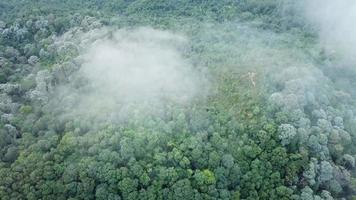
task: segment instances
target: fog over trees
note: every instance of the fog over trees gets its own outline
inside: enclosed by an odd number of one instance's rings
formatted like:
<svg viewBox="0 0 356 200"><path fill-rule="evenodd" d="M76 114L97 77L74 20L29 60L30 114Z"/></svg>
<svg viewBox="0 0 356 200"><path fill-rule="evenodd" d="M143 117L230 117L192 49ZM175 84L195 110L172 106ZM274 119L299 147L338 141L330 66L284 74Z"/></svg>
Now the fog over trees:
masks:
<svg viewBox="0 0 356 200"><path fill-rule="evenodd" d="M224 199L246 200L269 199L318 200L356 200L356 26L356 2L352 0L249 0L235 1L231 0L181 1L112 0L104 1L82 0L63 1L41 0L0 0L0 200L72 199L132 200L141 199Z"/></svg>

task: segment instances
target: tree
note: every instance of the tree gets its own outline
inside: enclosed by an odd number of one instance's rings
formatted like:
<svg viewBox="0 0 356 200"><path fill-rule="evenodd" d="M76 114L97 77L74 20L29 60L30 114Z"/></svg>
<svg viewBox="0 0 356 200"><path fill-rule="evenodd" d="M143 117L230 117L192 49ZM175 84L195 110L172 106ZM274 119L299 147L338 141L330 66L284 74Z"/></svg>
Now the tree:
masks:
<svg viewBox="0 0 356 200"><path fill-rule="evenodd" d="M194 198L194 191L189 180L187 179L183 179L178 181L172 186L172 199L177 199L175 200L184 199L189 199L193 200Z"/></svg>
<svg viewBox="0 0 356 200"><path fill-rule="evenodd" d="M297 132L296 131L295 127L289 124L283 124L278 127L279 138L281 141L282 145L285 145L283 146L290 144L291 142L294 138Z"/></svg>
<svg viewBox="0 0 356 200"><path fill-rule="evenodd" d="M320 169L319 173L318 180L320 183L325 183L327 181L331 180L333 177L333 168L331 164L327 161L322 161L320 164Z"/></svg>
<svg viewBox="0 0 356 200"><path fill-rule="evenodd" d="M222 156L222 165L225 167L229 169L234 165L234 159L231 154L226 154Z"/></svg>
<svg viewBox="0 0 356 200"><path fill-rule="evenodd" d="M312 186L317 182L315 181L316 175L316 170L317 170L315 165L313 161L311 161L308 166L307 171L306 169L303 173L303 177L305 177L308 182L309 185Z"/></svg>
<svg viewBox="0 0 356 200"><path fill-rule="evenodd" d="M139 182L135 179L128 178L124 178L123 180L118 183L118 188L121 193L123 198L125 199L129 197L131 193L137 191L138 183Z"/></svg>
<svg viewBox="0 0 356 200"><path fill-rule="evenodd" d="M28 60L28 63L33 66L37 64L39 62L39 58L36 56L30 56Z"/></svg>
<svg viewBox="0 0 356 200"><path fill-rule="evenodd" d="M8 148L2 160L6 162L11 162L15 161L18 156L19 152L18 153L18 148L14 146L12 146Z"/></svg>
<svg viewBox="0 0 356 200"><path fill-rule="evenodd" d="M344 154L341 160L342 165L343 165L347 168L351 169L355 167L355 158L352 156L348 154Z"/></svg>

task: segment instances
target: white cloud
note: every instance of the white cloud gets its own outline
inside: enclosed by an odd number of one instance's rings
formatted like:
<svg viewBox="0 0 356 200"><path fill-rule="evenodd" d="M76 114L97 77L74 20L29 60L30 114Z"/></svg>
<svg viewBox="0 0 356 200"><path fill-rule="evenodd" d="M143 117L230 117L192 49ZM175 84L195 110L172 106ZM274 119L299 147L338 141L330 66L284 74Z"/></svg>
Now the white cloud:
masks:
<svg viewBox="0 0 356 200"><path fill-rule="evenodd" d="M70 84L62 87L60 94L63 98L61 105L72 105L66 108L66 114L101 118L104 119L108 116L115 118L125 118L125 116L134 112L138 112L142 115L153 112L160 112L167 104L184 105L189 104L193 99L202 94L207 82L202 74L190 62L183 54L188 48L187 39L183 36L166 31L155 30L150 28L141 28L133 30L116 30L104 29L92 31L88 33L73 37L79 45L82 52L79 57L81 61L81 68L72 76ZM84 81L79 88L74 85L80 80Z"/></svg>
<svg viewBox="0 0 356 200"><path fill-rule="evenodd" d="M356 0L310 0L306 2L306 15L308 20L316 26L319 32L320 40L321 43L329 53L337 53L338 55L342 55L343 58L355 62L356 56Z"/></svg>

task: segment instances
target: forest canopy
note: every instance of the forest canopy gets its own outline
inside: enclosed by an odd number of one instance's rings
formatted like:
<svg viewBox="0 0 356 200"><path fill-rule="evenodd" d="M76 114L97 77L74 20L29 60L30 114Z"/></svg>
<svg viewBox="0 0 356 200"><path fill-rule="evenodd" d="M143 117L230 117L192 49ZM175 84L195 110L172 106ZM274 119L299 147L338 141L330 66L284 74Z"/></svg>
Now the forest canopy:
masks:
<svg viewBox="0 0 356 200"><path fill-rule="evenodd" d="M352 0L297 0L207 0L203 1L163 0L154 1L140 0L65 0L61 1L49 0L0 0L0 200L27 199L115 200L138 199L233 199L237 200L276 199L311 200L356 199L356 59L356 27L356 3Z"/></svg>

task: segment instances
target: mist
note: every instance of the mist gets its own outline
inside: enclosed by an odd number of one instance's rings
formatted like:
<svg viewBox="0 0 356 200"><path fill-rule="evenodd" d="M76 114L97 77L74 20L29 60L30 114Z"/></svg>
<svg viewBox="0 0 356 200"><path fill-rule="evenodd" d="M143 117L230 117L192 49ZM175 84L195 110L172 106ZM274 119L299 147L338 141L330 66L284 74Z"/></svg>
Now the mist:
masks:
<svg viewBox="0 0 356 200"><path fill-rule="evenodd" d="M50 8L47 1L30 2L13 0L9 2L13 9L4 7L9 18L0 22L0 177L0 199L226 199L318 199L322 200L341 199L356 199L356 68L356 3L350 0L323 0L205 1L90 1L52 1ZM8 15L18 9L19 16Z"/></svg>
<svg viewBox="0 0 356 200"><path fill-rule="evenodd" d="M342 0L338 1L328 0L312 0L305 2L305 7L307 20L311 22L314 26L318 33L320 39L320 43L325 49L326 53L330 54L334 56L339 57L355 64L356 62L356 16L356 1L350 0Z"/></svg>
<svg viewBox="0 0 356 200"><path fill-rule="evenodd" d="M165 112L165 107L170 104L178 106L185 106L199 96L205 96L207 85L204 73L199 72L198 66L194 66L189 59L184 56L185 51L189 51L188 40L184 36L167 31L163 31L147 28L113 30L108 28L104 28L84 33L69 33L58 40L57 45L63 45L69 41L79 43L78 56L76 60L79 64L79 69L69 76L69 83L60 85L58 90L53 98L55 104L63 104L68 106L59 109L64 109L63 116L80 116L84 119L94 117L98 121L114 121L128 119L129 115L135 113L141 117L152 114L161 115Z"/></svg>

